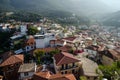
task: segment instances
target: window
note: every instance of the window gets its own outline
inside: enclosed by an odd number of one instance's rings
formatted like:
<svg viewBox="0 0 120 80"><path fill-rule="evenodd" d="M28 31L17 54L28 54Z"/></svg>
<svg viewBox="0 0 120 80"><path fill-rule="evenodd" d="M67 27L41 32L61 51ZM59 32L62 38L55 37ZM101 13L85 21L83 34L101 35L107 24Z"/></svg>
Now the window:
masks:
<svg viewBox="0 0 120 80"><path fill-rule="evenodd" d="M26 48L29 49L29 47Z"/></svg>
<svg viewBox="0 0 120 80"><path fill-rule="evenodd" d="M66 64L66 69L68 69L68 64Z"/></svg>
<svg viewBox="0 0 120 80"><path fill-rule="evenodd" d="M65 74L67 74L67 71L65 71Z"/></svg>
<svg viewBox="0 0 120 80"><path fill-rule="evenodd" d="M97 80L97 77L94 77L94 80Z"/></svg>
<svg viewBox="0 0 120 80"><path fill-rule="evenodd" d="M64 74L64 72L61 72L61 74Z"/></svg>
<svg viewBox="0 0 120 80"><path fill-rule="evenodd" d="M34 47L35 46L31 46L32 50Z"/></svg>
<svg viewBox="0 0 120 80"><path fill-rule="evenodd" d="M73 68L75 65L75 63L73 63Z"/></svg>
<svg viewBox="0 0 120 80"><path fill-rule="evenodd" d="M25 71L24 76L28 76L28 72L26 72Z"/></svg>
<svg viewBox="0 0 120 80"><path fill-rule="evenodd" d="M75 70L73 68L72 73L75 73Z"/></svg>
<svg viewBox="0 0 120 80"><path fill-rule="evenodd" d="M87 77L87 79L90 79L90 77Z"/></svg>
<svg viewBox="0 0 120 80"><path fill-rule="evenodd" d="M64 65L62 63L62 69L64 69Z"/></svg>
<svg viewBox="0 0 120 80"><path fill-rule="evenodd" d="M10 70L13 70L12 66L10 66L6 69Z"/></svg>
<svg viewBox="0 0 120 80"><path fill-rule="evenodd" d="M17 62L16 66L18 67L19 65Z"/></svg>
<svg viewBox="0 0 120 80"><path fill-rule="evenodd" d="M27 46L29 46L29 43L27 43Z"/></svg>

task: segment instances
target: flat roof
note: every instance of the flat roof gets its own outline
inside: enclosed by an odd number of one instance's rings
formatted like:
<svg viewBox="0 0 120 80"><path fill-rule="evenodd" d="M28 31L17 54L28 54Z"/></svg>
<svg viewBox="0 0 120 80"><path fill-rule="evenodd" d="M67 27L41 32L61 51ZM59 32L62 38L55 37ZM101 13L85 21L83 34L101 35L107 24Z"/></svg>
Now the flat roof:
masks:
<svg viewBox="0 0 120 80"><path fill-rule="evenodd" d="M11 39L15 39L23 36L24 35L19 35L21 34L10 37Z"/></svg>

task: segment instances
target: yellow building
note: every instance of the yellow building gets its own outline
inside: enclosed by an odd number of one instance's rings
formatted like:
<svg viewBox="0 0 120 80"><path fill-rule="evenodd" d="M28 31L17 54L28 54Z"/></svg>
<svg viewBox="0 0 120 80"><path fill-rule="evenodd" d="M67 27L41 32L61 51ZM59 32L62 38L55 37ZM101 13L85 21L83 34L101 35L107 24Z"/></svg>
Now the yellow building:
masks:
<svg viewBox="0 0 120 80"><path fill-rule="evenodd" d="M80 60L79 60L72 55L72 54L64 52L61 52L61 53L54 55L53 59L54 61L55 72L57 73L66 74L71 74L71 73L75 75L76 76L78 76L81 68L82 68L82 64L80 62Z"/></svg>

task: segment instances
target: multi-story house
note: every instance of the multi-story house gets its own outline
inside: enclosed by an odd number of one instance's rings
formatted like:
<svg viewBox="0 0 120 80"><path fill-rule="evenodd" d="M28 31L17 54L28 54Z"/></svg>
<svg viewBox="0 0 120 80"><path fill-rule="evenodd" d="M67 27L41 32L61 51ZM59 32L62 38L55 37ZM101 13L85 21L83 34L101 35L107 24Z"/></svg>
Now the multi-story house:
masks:
<svg viewBox="0 0 120 80"><path fill-rule="evenodd" d="M35 36L36 48L44 48L50 46L50 40L54 40L55 39L55 35L51 33L45 33L47 34L39 35L35 35L34 38Z"/></svg>
<svg viewBox="0 0 120 80"><path fill-rule="evenodd" d="M34 74L36 71L37 65L34 63L27 63L22 65L21 65L18 71L19 75L20 73L19 80L22 80L31 79Z"/></svg>
<svg viewBox="0 0 120 80"><path fill-rule="evenodd" d="M20 35L15 35L11 37L10 38L10 45L11 49L15 51L16 54L18 54L24 51L23 50L22 48L25 46L23 46L24 44L24 40L27 38L23 35L19 34Z"/></svg>
<svg viewBox="0 0 120 80"><path fill-rule="evenodd" d="M89 53L89 56L87 57L92 58L94 59L96 57L98 48L100 47L92 45L87 47L83 50L88 53Z"/></svg>
<svg viewBox="0 0 120 80"><path fill-rule="evenodd" d="M101 52L100 51L101 56L101 60L102 64L107 65L112 65L112 63L116 61L120 61L120 53L119 49L107 49L109 50L105 50Z"/></svg>
<svg viewBox="0 0 120 80"><path fill-rule="evenodd" d="M72 55L72 54L64 52L62 52L58 54L55 54L53 58L55 70L56 73L67 74L73 73L75 76L79 75L79 71L82 66L81 62L79 61L81 60L79 60Z"/></svg>
<svg viewBox="0 0 120 80"><path fill-rule="evenodd" d="M40 72L39 72L35 74L34 75L32 80L76 80L75 76L72 74L51 74L51 72L49 71L42 71Z"/></svg>
<svg viewBox="0 0 120 80"><path fill-rule="evenodd" d="M78 41L76 37L69 37L61 39L65 42L66 42L66 45L73 46L75 46L73 44Z"/></svg>
<svg viewBox="0 0 120 80"><path fill-rule="evenodd" d="M21 34L26 35L26 33L28 30L27 29L27 25L20 25L20 30Z"/></svg>
<svg viewBox="0 0 120 80"><path fill-rule="evenodd" d="M54 47L61 46L61 47L66 45L66 42L60 39L56 40L51 40L50 43L50 47Z"/></svg>
<svg viewBox="0 0 120 80"><path fill-rule="evenodd" d="M25 42L25 52L28 52L34 49L35 49L35 40L33 36L29 36L29 37Z"/></svg>
<svg viewBox="0 0 120 80"><path fill-rule="evenodd" d="M12 80L16 79L17 80L18 76L18 70L21 64L23 64L24 58L24 56L22 55L13 55L9 57L0 64L0 66L2 69L3 75L5 79L6 80Z"/></svg>

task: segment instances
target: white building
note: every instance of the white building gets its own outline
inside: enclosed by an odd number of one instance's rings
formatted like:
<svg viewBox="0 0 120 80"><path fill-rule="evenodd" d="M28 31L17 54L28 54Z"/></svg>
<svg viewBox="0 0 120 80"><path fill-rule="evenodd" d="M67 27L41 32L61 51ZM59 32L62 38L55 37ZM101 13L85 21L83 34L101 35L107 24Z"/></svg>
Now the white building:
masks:
<svg viewBox="0 0 120 80"><path fill-rule="evenodd" d="M35 40L33 36L29 36L25 43L25 51L28 52L34 49L35 49Z"/></svg>
<svg viewBox="0 0 120 80"><path fill-rule="evenodd" d="M26 25L22 25L21 24L20 29L21 34L26 34L27 30L27 26Z"/></svg>
<svg viewBox="0 0 120 80"><path fill-rule="evenodd" d="M84 51L95 56L96 56L97 52L97 51L89 49L84 49Z"/></svg>
<svg viewBox="0 0 120 80"><path fill-rule="evenodd" d="M35 63L29 63L21 65L18 71L19 75L20 73L19 80L25 80L33 78L32 77L36 71L36 69L37 67Z"/></svg>
<svg viewBox="0 0 120 80"><path fill-rule="evenodd" d="M50 40L54 40L55 38L54 34L50 33L47 33L43 35L35 35L34 38L35 36L36 48L44 48L49 46L50 44Z"/></svg>

